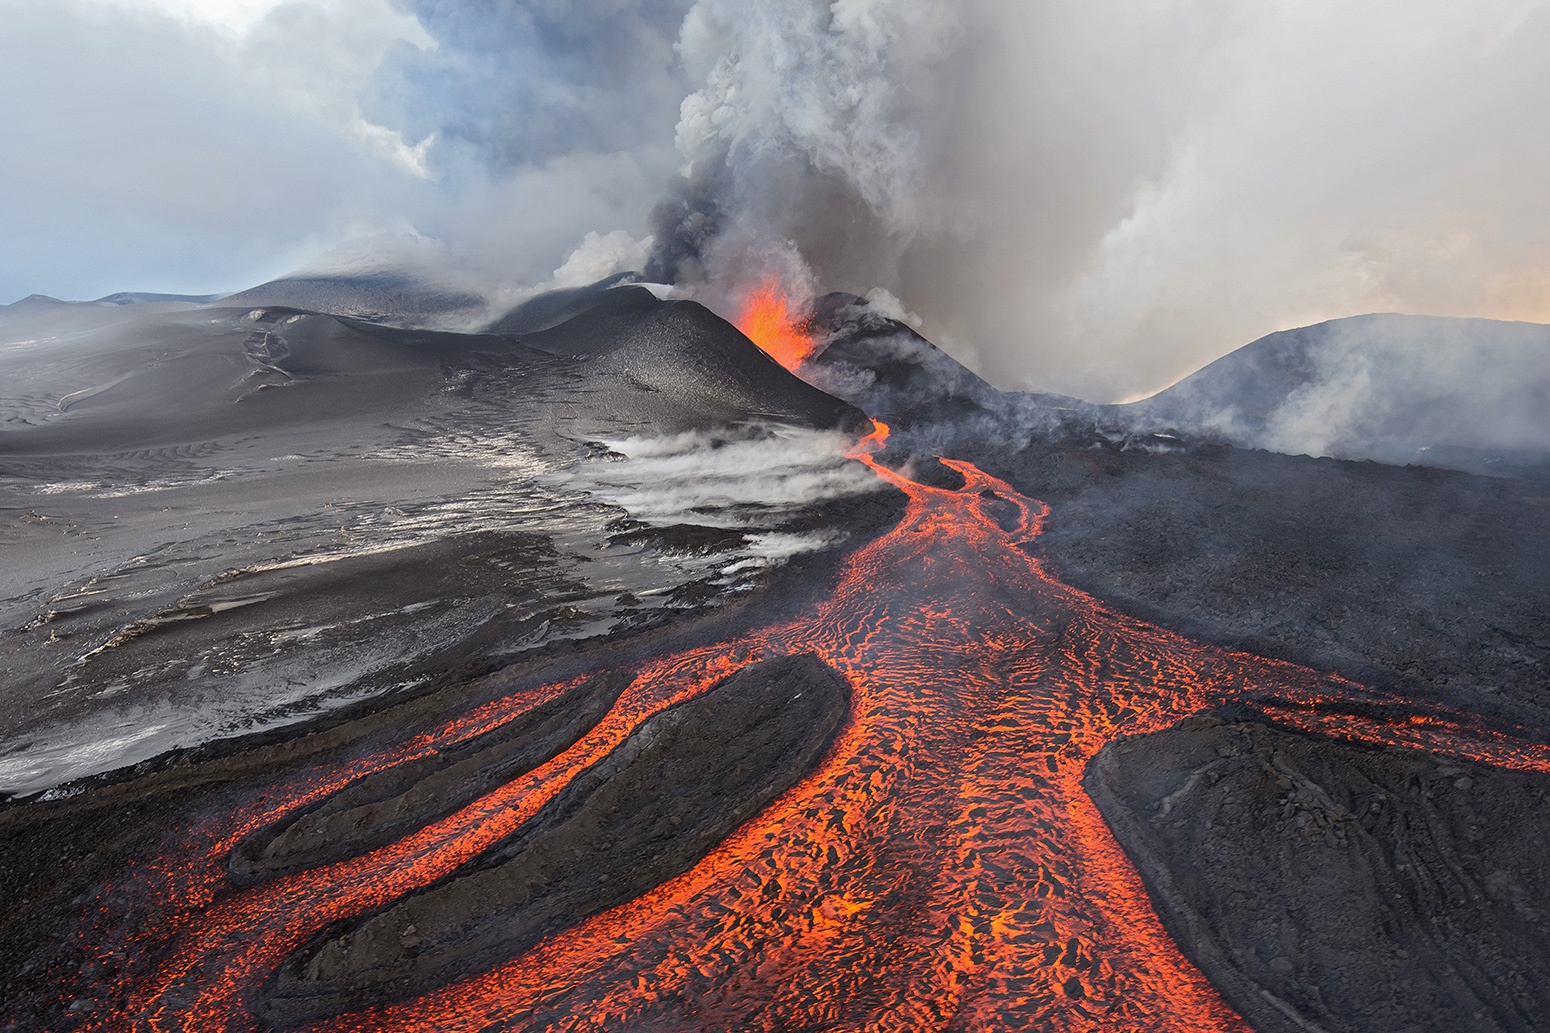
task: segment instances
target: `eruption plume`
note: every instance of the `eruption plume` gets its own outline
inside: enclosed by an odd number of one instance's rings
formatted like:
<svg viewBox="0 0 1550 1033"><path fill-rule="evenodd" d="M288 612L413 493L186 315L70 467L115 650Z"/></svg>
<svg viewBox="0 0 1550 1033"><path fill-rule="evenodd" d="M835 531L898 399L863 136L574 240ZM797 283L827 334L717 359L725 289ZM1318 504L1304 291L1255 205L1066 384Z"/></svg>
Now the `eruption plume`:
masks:
<svg viewBox="0 0 1550 1033"><path fill-rule="evenodd" d="M749 281L727 266L760 241L793 241L826 290L889 290L923 318L923 333L1000 387L1029 386L1106 402L1147 394L1268 331L1372 310L1550 321L1543 260L1550 238L1542 197L1550 156L1535 104L1550 88L1550 7L1530 0L1468 3L1277 4L868 0L555 0L200 3L196 0L83 0L64 4L12 4L0 83L16 159L0 170L0 218L13 245L0 259L0 302L34 293L86 298L140 286L200 294L248 287L320 248L363 234L432 244L434 283L490 294L493 309L550 278L588 233L619 240L619 264L594 272L643 271L650 280L706 289ZM351 249L313 271L337 272Z"/></svg>

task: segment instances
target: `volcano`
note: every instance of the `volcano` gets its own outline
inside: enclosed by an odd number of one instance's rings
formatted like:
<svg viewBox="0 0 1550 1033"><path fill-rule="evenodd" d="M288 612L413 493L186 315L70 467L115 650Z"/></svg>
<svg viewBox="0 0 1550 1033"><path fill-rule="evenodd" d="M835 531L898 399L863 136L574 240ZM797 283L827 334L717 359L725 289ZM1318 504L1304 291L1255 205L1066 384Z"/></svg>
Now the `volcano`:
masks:
<svg viewBox="0 0 1550 1033"><path fill-rule="evenodd" d="M1535 477L1274 453L1179 417L1162 395L1143 418L1071 399L1001 392L857 296L828 295L808 314L760 292L734 323L626 277L530 299L471 333L446 328L475 304L408 280L268 285L230 298L21 303L0 311L6 391L0 452L7 552L0 822L0 992L7 1029L396 1030L1547 1030L1550 735L1550 488ZM1257 412L1326 380L1243 372L1229 394Z"/></svg>

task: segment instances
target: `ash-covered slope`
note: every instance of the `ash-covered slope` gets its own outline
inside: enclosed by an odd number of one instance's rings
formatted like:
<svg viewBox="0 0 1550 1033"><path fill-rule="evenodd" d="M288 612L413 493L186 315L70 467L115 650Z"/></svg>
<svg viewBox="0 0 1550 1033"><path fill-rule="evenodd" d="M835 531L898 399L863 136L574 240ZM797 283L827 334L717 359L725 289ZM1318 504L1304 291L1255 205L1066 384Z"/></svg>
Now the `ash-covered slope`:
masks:
<svg viewBox="0 0 1550 1033"><path fill-rule="evenodd" d="M298 275L274 280L221 299L225 305L284 307L337 316L343 316L400 326L440 327L477 321L486 309L486 299L479 293L430 282L408 273L380 272L355 275Z"/></svg>
<svg viewBox="0 0 1550 1033"><path fill-rule="evenodd" d="M483 328L485 332L517 336L548 330L576 316L600 306L625 311L643 311L650 308L657 298L649 289L631 286L639 281L636 273L621 273L582 287L554 290L529 298Z"/></svg>
<svg viewBox="0 0 1550 1033"><path fill-rule="evenodd" d="M649 627L747 592L786 558L830 546L852 533L827 506L849 499L864 530L877 481L843 456L865 416L789 375L731 326L692 302L664 303L642 290L628 319L586 307L531 337L411 330L287 307L161 302L115 305L29 303L0 321L0 539L9 563L0 623L13 631L0 648L0 791L28 792L211 739L295 721L321 710L558 642ZM785 479L822 488L810 496L777 490Z"/></svg>
<svg viewBox="0 0 1550 1033"><path fill-rule="evenodd" d="M456 392L480 371L561 381L576 388L575 397L548 415L561 423L621 433L672 433L763 420L821 429L858 430L866 420L860 412L791 376L729 324L694 302L660 302L640 287L597 294L591 303L543 332L521 336L407 330L292 308L235 308L229 303L194 309L166 304L109 309L69 305L33 314L24 331L41 336L17 341L10 327L0 328L14 342L0 357L7 388L0 400L11 431L0 448L17 456L159 444L232 433L284 433L302 425L335 423L373 413L400 412L445 390ZM534 393L527 405L549 406L553 393Z"/></svg>
<svg viewBox="0 0 1550 1033"><path fill-rule="evenodd" d="M1550 327L1537 324L1383 314L1347 318L1268 335L1216 361L1160 393L1120 409L1140 427L1169 430L1277 452L1437 466L1498 475L1550 477Z"/></svg>
<svg viewBox="0 0 1550 1033"><path fill-rule="evenodd" d="M816 427L859 432L868 420L861 410L798 380L728 323L694 301L659 301L642 287L625 287L593 293L588 304L560 324L517 338L528 347L583 363L597 393L596 402L618 426L644 421L691 430L722 423L755 420L797 421Z"/></svg>

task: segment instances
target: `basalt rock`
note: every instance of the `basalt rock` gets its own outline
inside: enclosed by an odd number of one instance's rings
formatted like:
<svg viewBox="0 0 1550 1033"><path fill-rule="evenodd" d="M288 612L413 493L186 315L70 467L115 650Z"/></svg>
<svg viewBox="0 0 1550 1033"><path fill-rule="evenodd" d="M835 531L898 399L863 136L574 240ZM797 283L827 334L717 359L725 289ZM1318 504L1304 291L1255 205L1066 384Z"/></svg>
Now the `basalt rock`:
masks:
<svg viewBox="0 0 1550 1033"><path fill-rule="evenodd" d="M340 860L381 846L456 811L479 796L545 762L571 746L608 712L629 679L617 674L592 679L505 724L451 748L406 761L352 782L313 807L243 839L230 858L229 869L236 882L247 883Z"/></svg>
<svg viewBox="0 0 1550 1033"><path fill-rule="evenodd" d="M822 756L847 713L850 687L841 676L811 654L757 662L696 697L668 708L643 722L622 744L577 777L515 833L442 881L387 908L323 933L285 961L265 1005L266 1019L281 1027L316 1021L351 1009L406 998L475 971L487 970L564 928L634 898L691 867L731 831L800 779Z"/></svg>
<svg viewBox="0 0 1550 1033"><path fill-rule="evenodd" d="M1405 750L1375 748L1290 732L1252 721L1228 722L1204 715L1154 735L1119 740L1099 753L1084 783L1139 869L1164 922L1181 947L1259 1033L1485 1033L1550 1031L1550 777Z"/></svg>

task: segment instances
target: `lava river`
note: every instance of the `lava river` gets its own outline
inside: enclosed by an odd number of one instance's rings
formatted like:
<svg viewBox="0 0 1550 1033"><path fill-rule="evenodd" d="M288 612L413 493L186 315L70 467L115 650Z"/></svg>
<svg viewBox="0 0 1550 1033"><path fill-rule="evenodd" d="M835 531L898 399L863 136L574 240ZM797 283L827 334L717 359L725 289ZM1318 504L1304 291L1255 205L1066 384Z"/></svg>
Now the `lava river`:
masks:
<svg viewBox="0 0 1550 1033"><path fill-rule="evenodd" d="M1197 644L1119 613L1052 578L1029 553L1047 509L965 462L948 461L968 482L959 492L918 485L872 459L887 431L879 428L853 455L909 495L907 513L894 529L848 556L836 590L808 614L641 664L610 714L567 751L435 824L353 859L239 888L226 881L226 855L244 834L362 774L493 727L564 689L563 684L499 701L387 754L319 773L311 786L275 790L265 803L196 831L184 853L149 862L134 880L162 911L119 948L164 958L154 973L118 990L125 1008L83 1016L73 1028L224 1031L263 1029L257 1009L282 960L331 924L374 910L438 879L506 836L655 712L691 697L756 659L814 652L852 683L851 712L818 768L719 843L691 870L626 903L572 926L493 969L408 1000L334 1018L320 1028L345 1031L410 1030L1230 1030L1247 1028L1166 935L1137 875L1080 785L1086 763L1117 735L1149 732L1226 701L1250 701L1288 725L1544 770L1544 750L1410 709L1339 678Z"/></svg>

